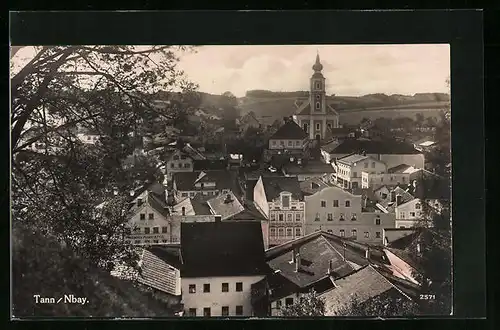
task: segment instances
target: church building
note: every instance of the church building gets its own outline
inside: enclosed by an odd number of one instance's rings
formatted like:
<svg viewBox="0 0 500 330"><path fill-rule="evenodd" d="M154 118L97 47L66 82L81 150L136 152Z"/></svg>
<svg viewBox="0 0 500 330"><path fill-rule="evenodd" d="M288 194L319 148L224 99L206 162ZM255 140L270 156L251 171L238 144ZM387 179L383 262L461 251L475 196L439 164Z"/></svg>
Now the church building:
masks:
<svg viewBox="0 0 500 330"><path fill-rule="evenodd" d="M297 106L296 112L293 116L294 120L309 136L309 140L323 140L326 138L328 130L339 127L339 115L332 106L328 104L325 89L325 79L322 73L323 65L321 64L319 54L317 54L315 63L312 68L314 72L310 79L310 91L308 100Z"/></svg>

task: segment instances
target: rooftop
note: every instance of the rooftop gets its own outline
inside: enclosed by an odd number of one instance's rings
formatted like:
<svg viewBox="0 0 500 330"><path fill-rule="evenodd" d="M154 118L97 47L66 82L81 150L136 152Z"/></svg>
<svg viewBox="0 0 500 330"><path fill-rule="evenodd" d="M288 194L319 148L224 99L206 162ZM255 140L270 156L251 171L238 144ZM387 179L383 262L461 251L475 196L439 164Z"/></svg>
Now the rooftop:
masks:
<svg viewBox="0 0 500 330"><path fill-rule="evenodd" d="M297 174L312 174L335 173L335 170L332 165L319 161L309 161L305 164L299 165L294 163L286 164L284 167L285 172L290 175Z"/></svg>
<svg viewBox="0 0 500 330"><path fill-rule="evenodd" d="M288 120L285 124L280 127L271 137L270 139L298 139L302 140L308 137L307 136L307 135L303 129L297 124L292 120Z"/></svg>
<svg viewBox="0 0 500 330"><path fill-rule="evenodd" d="M414 172L415 170L416 169L412 166L405 164L401 164L396 166L395 166L388 169L388 173L395 173L402 174L407 173L409 174Z"/></svg>
<svg viewBox="0 0 500 330"><path fill-rule="evenodd" d="M371 265L368 265L344 277L335 281L336 287L320 295L325 300L326 315L332 316L336 314L340 309L348 306L354 297L355 295L360 303L365 302L390 290L399 291L391 282Z"/></svg>
<svg viewBox="0 0 500 330"><path fill-rule="evenodd" d="M209 171L220 170L224 170L227 168L228 164L228 160L226 159L204 159L200 160L194 160L193 163L193 170L196 171Z"/></svg>
<svg viewBox="0 0 500 330"><path fill-rule="evenodd" d="M262 177L262 180L267 200L269 201L273 200L279 196L283 192L290 192L293 198L301 200L303 199L303 194L300 187L299 182L297 177Z"/></svg>
<svg viewBox="0 0 500 330"><path fill-rule="evenodd" d="M181 270L181 277L241 276L264 275L267 271L261 225L259 222L206 222L202 223L181 223L181 234L183 266Z"/></svg>
<svg viewBox="0 0 500 330"><path fill-rule="evenodd" d="M305 195L311 195L324 189L325 188L333 186L322 179L320 178L312 178L307 180L300 182L300 187L302 191Z"/></svg>
<svg viewBox="0 0 500 330"><path fill-rule="evenodd" d="M173 180L176 184L177 190L183 191L206 190L214 190L210 187L205 189L199 188L195 186L195 182L214 182L216 185L216 189L227 189L234 190L237 188L236 179L236 173L229 171L209 171L205 172L199 171L192 172L182 172L174 173Z"/></svg>
<svg viewBox="0 0 500 330"><path fill-rule="evenodd" d="M222 220L229 218L243 211L245 209L233 193L229 191L229 193L220 195L207 201L207 203L211 210L213 214L221 216Z"/></svg>
<svg viewBox="0 0 500 330"><path fill-rule="evenodd" d="M349 165L352 165L358 162L366 159L369 158L368 156L360 154L352 154L345 157L338 159L338 163L339 162Z"/></svg>
<svg viewBox="0 0 500 330"><path fill-rule="evenodd" d="M301 105L298 110L297 113L297 115L324 115L324 113L322 113L314 111L311 110L311 106L309 101L306 101L307 103ZM326 114L329 115L336 115L337 113L328 103L326 106Z"/></svg>
<svg viewBox="0 0 500 330"><path fill-rule="evenodd" d="M178 284L179 274L179 270L172 265L176 265L179 268L178 261L173 260L173 255L169 255L167 251L156 248L149 249L144 249L141 258L141 269L140 274L136 279L140 283L169 294L174 295L180 295L180 288Z"/></svg>
<svg viewBox="0 0 500 330"><path fill-rule="evenodd" d="M366 152L366 154L420 154L421 152L415 149L413 145L408 143L394 140L385 140L379 141L363 139L346 139L336 147L329 153L338 154L346 154L359 153Z"/></svg>

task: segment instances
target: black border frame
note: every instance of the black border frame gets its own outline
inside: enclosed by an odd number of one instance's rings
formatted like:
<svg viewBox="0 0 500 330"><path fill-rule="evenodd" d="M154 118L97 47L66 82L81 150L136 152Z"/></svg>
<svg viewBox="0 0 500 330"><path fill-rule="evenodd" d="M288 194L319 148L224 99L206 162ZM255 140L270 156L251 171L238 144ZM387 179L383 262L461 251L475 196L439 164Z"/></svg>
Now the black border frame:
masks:
<svg viewBox="0 0 500 330"><path fill-rule="evenodd" d="M484 200L485 191L483 89L483 13L479 10L444 10L350 11L226 11L114 12L10 12L10 40L13 45L112 44L309 44L410 43L451 43L452 134L453 194L454 311L454 318L477 318L486 316L486 249ZM343 321L317 320L315 325L330 326L337 325L348 326ZM260 326L263 321L252 320L243 322L242 326ZM178 321L171 322L172 327L181 323L199 324L198 321ZM297 320L292 323L306 327L305 320ZM202 321L207 325L222 325L215 321ZM242 321L236 320L228 323L231 327ZM293 327L291 322L285 321L287 327ZM415 325L427 321L415 321Z"/></svg>

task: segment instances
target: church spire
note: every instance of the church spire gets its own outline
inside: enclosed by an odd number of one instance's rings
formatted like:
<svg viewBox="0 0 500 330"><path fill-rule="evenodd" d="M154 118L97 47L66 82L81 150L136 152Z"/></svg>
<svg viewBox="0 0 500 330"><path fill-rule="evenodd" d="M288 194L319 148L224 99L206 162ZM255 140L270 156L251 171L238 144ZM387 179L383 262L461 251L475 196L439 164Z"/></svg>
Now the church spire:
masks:
<svg viewBox="0 0 500 330"><path fill-rule="evenodd" d="M319 51L317 51L316 61L312 68L315 72L319 72L323 69L323 65L321 64L319 55Z"/></svg>

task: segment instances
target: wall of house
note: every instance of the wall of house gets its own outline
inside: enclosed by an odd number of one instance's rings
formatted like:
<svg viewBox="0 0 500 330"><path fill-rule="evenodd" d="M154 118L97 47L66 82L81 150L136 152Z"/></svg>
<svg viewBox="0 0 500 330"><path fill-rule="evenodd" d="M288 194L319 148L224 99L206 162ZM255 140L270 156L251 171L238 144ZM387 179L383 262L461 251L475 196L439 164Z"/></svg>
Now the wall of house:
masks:
<svg viewBox="0 0 500 330"><path fill-rule="evenodd" d="M197 194L201 194L204 196L210 196L215 197L220 195L221 194L228 193L230 189L224 189L220 190L215 188L208 187L201 190L193 190L185 191L177 190L176 193L176 197L179 201L180 200L187 197L192 198L196 196Z"/></svg>
<svg viewBox="0 0 500 330"><path fill-rule="evenodd" d="M410 173L391 173L375 174L371 174L366 172L362 172L362 188L372 188L376 189L384 185L394 186L398 184L398 183L402 184L406 184L410 183Z"/></svg>
<svg viewBox="0 0 500 330"><path fill-rule="evenodd" d="M270 245L275 245L282 244L293 239L304 235L305 204L306 203L298 199L292 198L291 194L287 192L282 192L280 196L272 201L268 201L270 217L269 218L269 241ZM289 207L283 206L282 201L284 196L289 196ZM295 229L300 227L300 230Z"/></svg>
<svg viewBox="0 0 500 330"><path fill-rule="evenodd" d="M243 316L252 316L251 293L251 285L263 279L265 276L236 276L232 277L214 277L192 278L181 278L182 292L182 302L187 316L190 308L197 308L197 316L203 316L203 309L207 307L211 309L211 316L222 316L222 306L229 306L229 316L236 316L235 312L236 306L243 306ZM242 282L243 285L241 293L236 291L236 282ZM196 284L196 293L189 293L189 285ZM203 284L210 284L210 293L203 292ZM229 292L222 292L222 283L228 283Z"/></svg>
<svg viewBox="0 0 500 330"><path fill-rule="evenodd" d="M144 201L143 207L136 211L131 217L128 224L132 230L132 232L128 239L134 244L147 244L170 243L178 243L180 239L180 223L171 217L166 218L150 206ZM145 220L140 219L140 214L145 214ZM150 232L149 234L145 234L145 228L149 228ZM158 233L153 233L153 228L158 228ZM153 214L153 219L149 220L149 214ZM166 232L163 232L163 228L166 228ZM134 228L138 228L135 231Z"/></svg>
<svg viewBox="0 0 500 330"><path fill-rule="evenodd" d="M294 293L285 297L279 298L281 299L276 299L270 302L271 310L271 316L281 316L281 307L285 307L287 299L289 299L293 300L293 302L289 301L293 304L299 299L300 295L299 293Z"/></svg>
<svg viewBox="0 0 500 330"><path fill-rule="evenodd" d="M167 162L166 166L167 176L170 181L173 174L180 172L193 172L193 160L189 157L183 154L181 151L177 150L172 154Z"/></svg>
<svg viewBox="0 0 500 330"><path fill-rule="evenodd" d="M269 142L269 149L272 150L294 149L297 149L302 150L304 146L304 142L302 140L298 139L283 140L279 139L270 139Z"/></svg>
<svg viewBox="0 0 500 330"><path fill-rule="evenodd" d="M262 178L263 177L260 177L257 182L254 188L254 202L260 209L264 214L265 216L269 218L269 206L265 192L263 183Z"/></svg>

